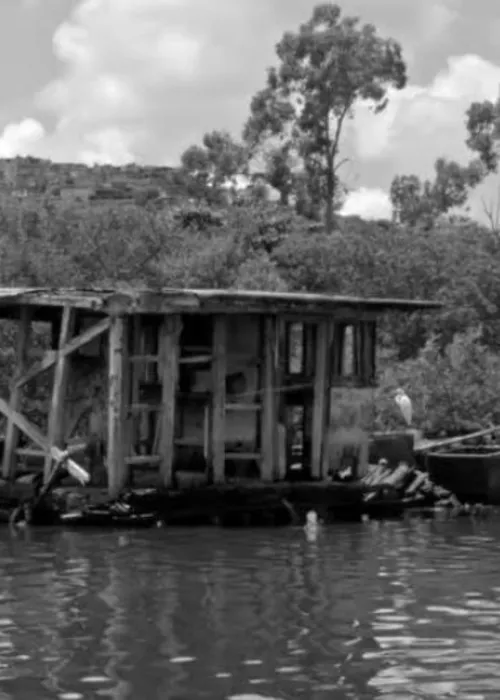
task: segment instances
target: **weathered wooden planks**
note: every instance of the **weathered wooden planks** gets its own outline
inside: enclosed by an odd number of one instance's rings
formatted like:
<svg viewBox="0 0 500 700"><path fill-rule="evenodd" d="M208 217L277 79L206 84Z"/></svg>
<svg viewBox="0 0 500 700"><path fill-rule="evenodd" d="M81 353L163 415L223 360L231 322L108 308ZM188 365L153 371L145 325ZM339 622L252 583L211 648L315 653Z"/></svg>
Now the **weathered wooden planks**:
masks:
<svg viewBox="0 0 500 700"><path fill-rule="evenodd" d="M162 388L162 410L159 416L160 425L159 430L159 452L161 457L160 466L160 478L163 486L170 486L172 482L173 472L174 451L175 447L174 442L176 411L176 399L178 379L179 349L179 342L182 324L180 315L166 315L160 330L160 353L161 361L159 366L161 374Z"/></svg>
<svg viewBox="0 0 500 700"><path fill-rule="evenodd" d="M117 497L120 492L126 484L128 476L128 467L125 461L124 447L125 417L124 382L124 371L126 362L127 342L127 321L125 317L117 316L112 319L109 334L108 387L108 425L107 458L108 488L111 498Z"/></svg>

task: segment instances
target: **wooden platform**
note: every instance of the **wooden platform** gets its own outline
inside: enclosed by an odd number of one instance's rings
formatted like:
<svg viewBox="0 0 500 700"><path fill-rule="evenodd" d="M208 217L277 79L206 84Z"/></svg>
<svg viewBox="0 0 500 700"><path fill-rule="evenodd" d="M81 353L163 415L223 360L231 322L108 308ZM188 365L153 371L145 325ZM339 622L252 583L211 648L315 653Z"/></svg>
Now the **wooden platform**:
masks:
<svg viewBox="0 0 500 700"><path fill-rule="evenodd" d="M359 521L363 512L363 488L359 483L303 482L266 484L256 483L214 485L178 490L163 488L134 489L124 493L119 502L127 504L137 513L155 513L159 521L167 525L285 525L302 523L307 511L313 509L324 522L341 521ZM84 502L90 507L106 507L111 504L107 490L89 487L68 486L60 486L52 495L50 504L62 512L81 507ZM20 500L27 500L35 490L30 483L18 483L13 485L5 484L0 485L0 503L12 507Z"/></svg>

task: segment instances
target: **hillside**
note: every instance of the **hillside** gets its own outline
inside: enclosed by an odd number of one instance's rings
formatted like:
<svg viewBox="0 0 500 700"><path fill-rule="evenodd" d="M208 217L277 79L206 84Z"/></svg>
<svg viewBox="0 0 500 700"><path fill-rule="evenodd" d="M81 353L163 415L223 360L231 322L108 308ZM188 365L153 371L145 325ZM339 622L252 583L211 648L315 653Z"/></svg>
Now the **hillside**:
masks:
<svg viewBox="0 0 500 700"><path fill-rule="evenodd" d="M19 197L35 196L74 201L125 201L139 203L155 200L173 202L185 196L177 169L166 166L140 166L133 164L125 166L100 165L88 166L82 163L57 163L32 157L18 157L10 159L0 159L0 191Z"/></svg>

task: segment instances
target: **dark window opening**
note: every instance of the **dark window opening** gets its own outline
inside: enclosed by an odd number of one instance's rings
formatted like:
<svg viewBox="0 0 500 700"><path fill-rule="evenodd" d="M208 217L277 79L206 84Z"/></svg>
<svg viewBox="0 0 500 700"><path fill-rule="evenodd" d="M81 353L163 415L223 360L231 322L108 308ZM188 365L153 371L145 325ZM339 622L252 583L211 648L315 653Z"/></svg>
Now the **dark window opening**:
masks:
<svg viewBox="0 0 500 700"><path fill-rule="evenodd" d="M213 319L211 316L199 314L183 315L182 324L182 328L180 340L181 357L196 356L212 352L213 334Z"/></svg>

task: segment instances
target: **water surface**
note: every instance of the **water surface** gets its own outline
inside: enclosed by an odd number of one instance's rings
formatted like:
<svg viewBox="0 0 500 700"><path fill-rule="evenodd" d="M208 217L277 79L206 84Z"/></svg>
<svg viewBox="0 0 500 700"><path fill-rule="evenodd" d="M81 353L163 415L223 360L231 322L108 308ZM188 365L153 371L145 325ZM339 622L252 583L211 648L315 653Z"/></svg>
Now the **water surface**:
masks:
<svg viewBox="0 0 500 700"><path fill-rule="evenodd" d="M465 700L500 697L500 520L419 521L336 525L326 529L316 542L308 542L301 529L231 531L216 529L153 530L133 533L39 530L13 537L7 530L0 530L0 700L26 700L98 698L157 700L257 700L414 699L455 697Z"/></svg>

